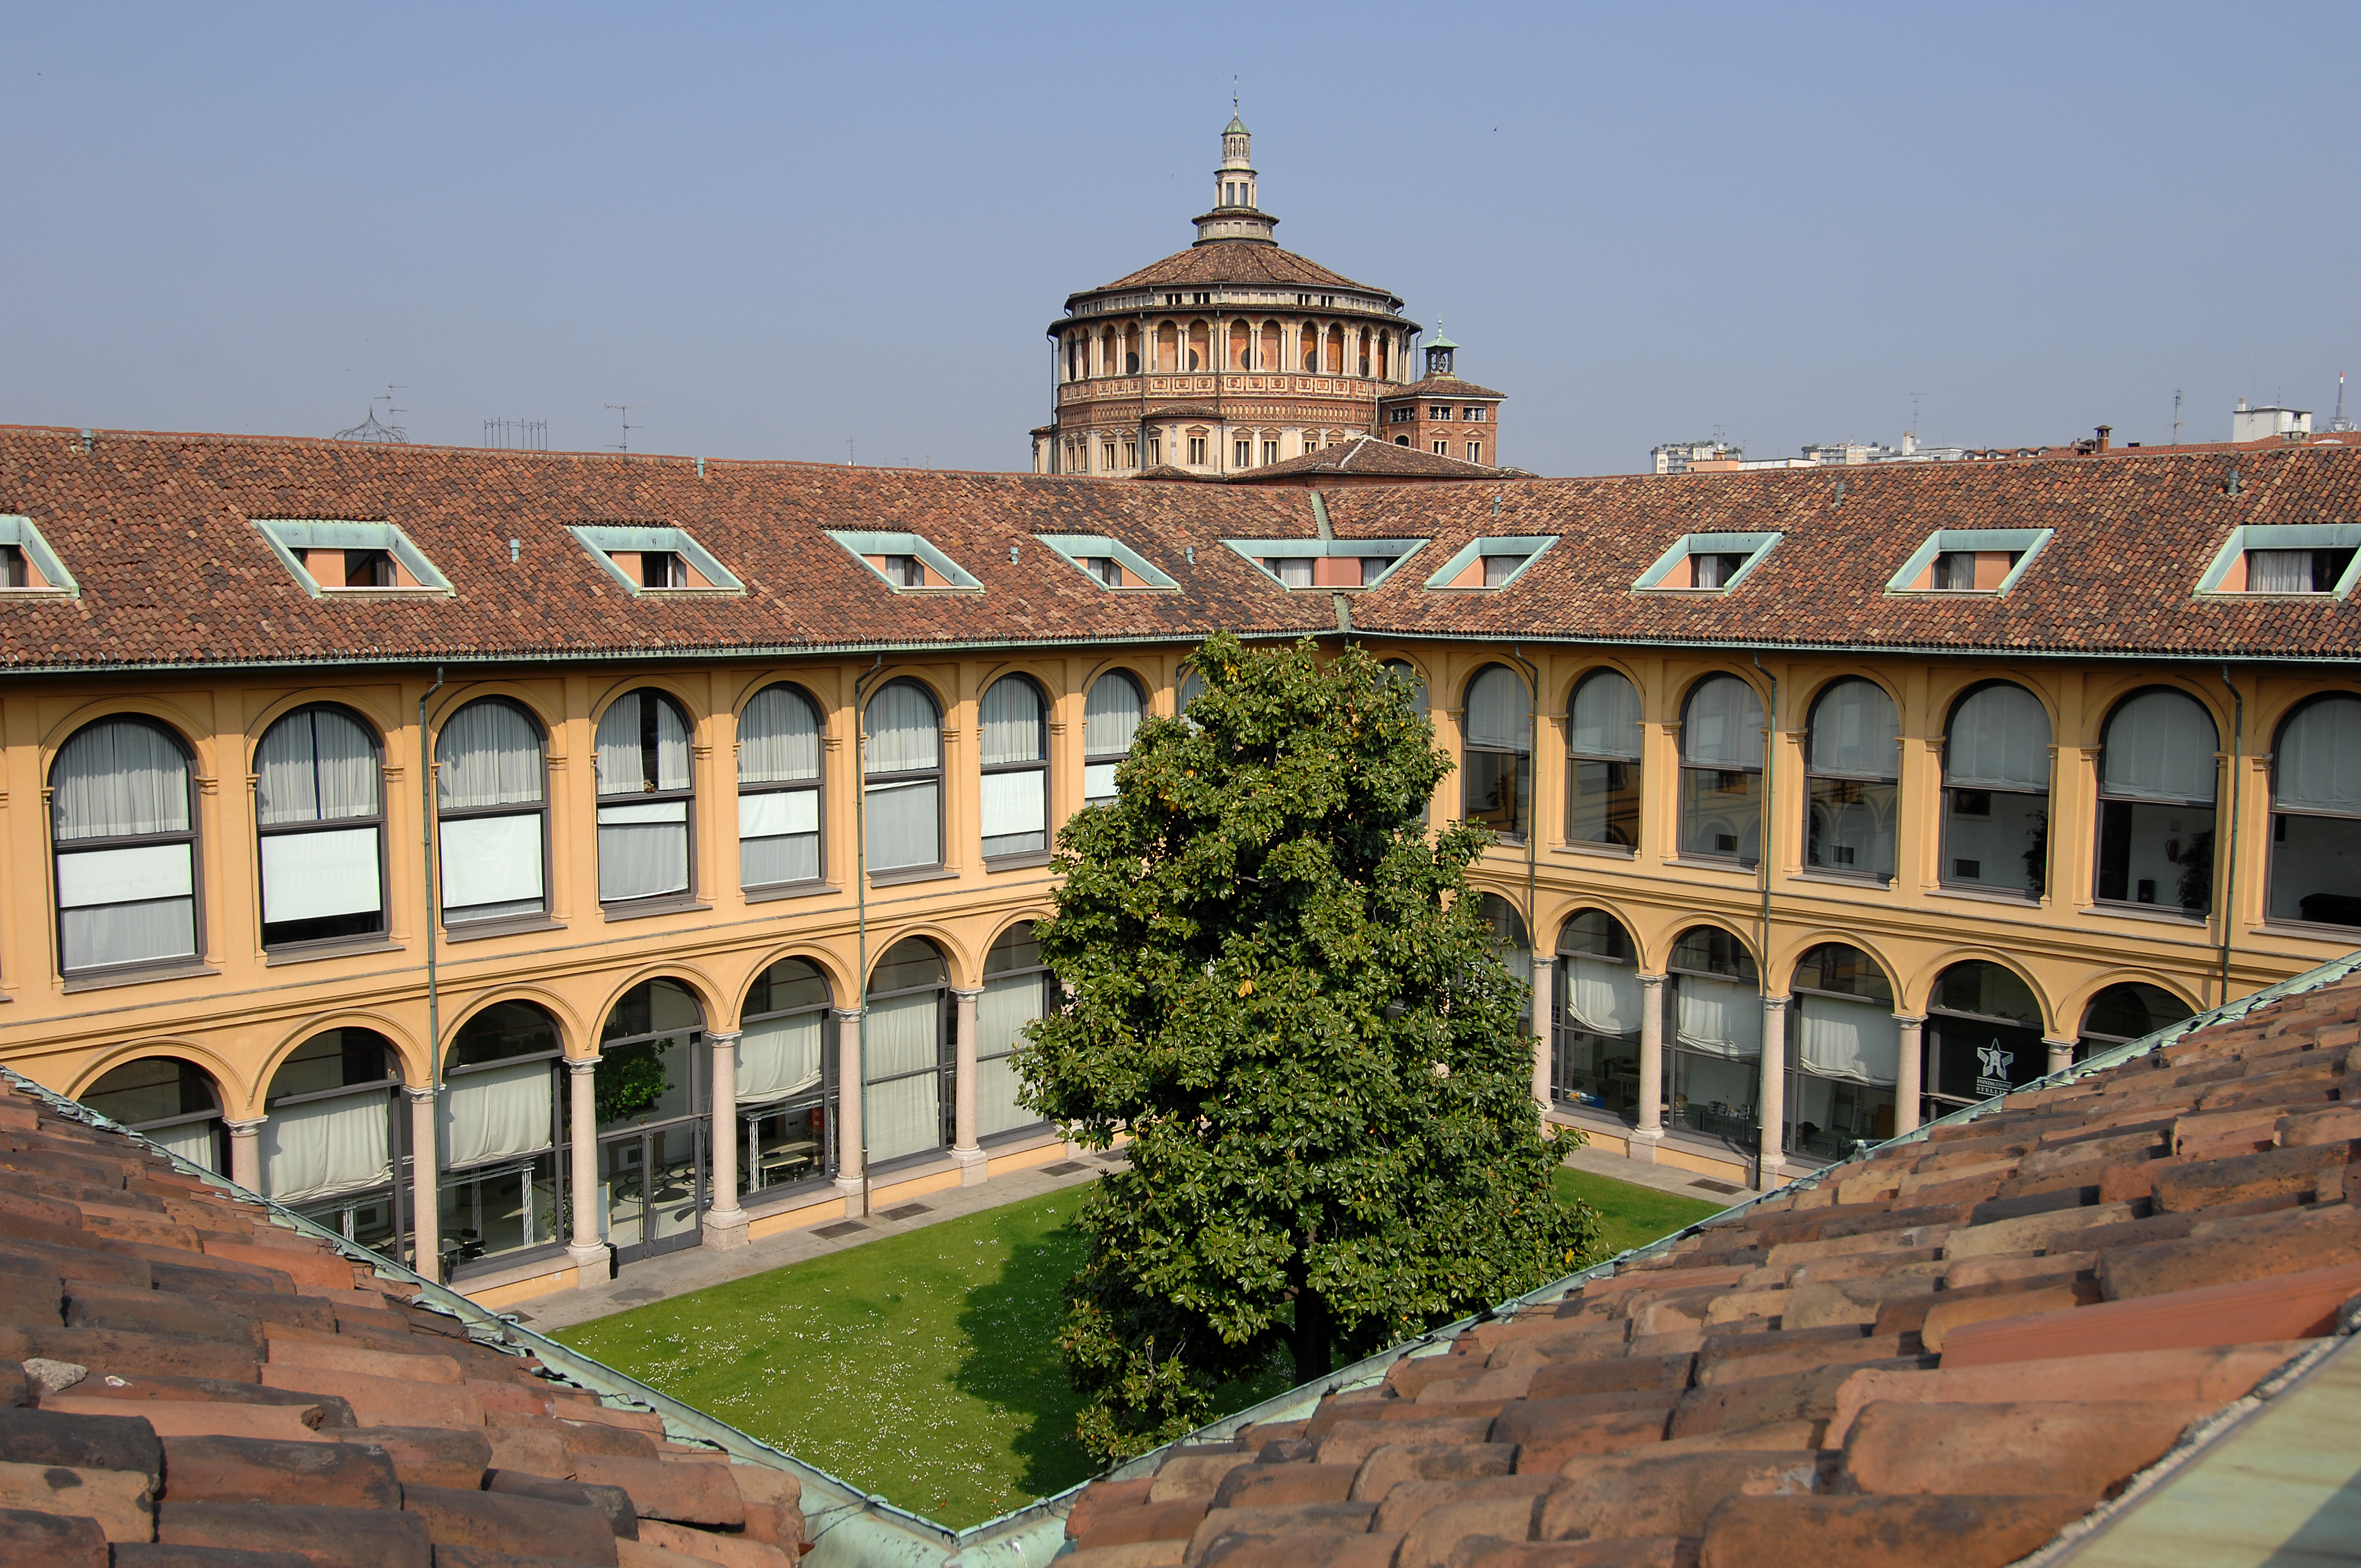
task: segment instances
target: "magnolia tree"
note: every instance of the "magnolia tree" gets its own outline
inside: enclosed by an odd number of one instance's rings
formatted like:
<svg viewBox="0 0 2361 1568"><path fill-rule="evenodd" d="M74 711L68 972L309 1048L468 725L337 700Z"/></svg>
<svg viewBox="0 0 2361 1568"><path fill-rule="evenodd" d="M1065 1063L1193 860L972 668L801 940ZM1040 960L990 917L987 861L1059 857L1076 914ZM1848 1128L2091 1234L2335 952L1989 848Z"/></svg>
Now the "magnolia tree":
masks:
<svg viewBox="0 0 2361 1568"><path fill-rule="evenodd" d="M1079 1434L1106 1462L1170 1440L1210 1417L1216 1389L1291 1362L1296 1381L1565 1273L1596 1244L1596 1215L1555 1200L1521 1017L1526 989L1502 964L1465 879L1488 834L1478 824L1428 833L1426 804L1450 769L1409 685L1356 648L1327 659L1311 643L1251 652L1224 633L1195 655L1204 685L1184 718L1142 725L1112 804L1076 815L1060 834L1057 914L1038 927L1042 954L1070 992L1070 1005L1035 1025L1020 1057L1027 1103L1094 1147L1127 1134L1129 1168L1105 1176L1083 1208L1089 1258L1068 1286L1060 1346L1084 1405Z"/></svg>

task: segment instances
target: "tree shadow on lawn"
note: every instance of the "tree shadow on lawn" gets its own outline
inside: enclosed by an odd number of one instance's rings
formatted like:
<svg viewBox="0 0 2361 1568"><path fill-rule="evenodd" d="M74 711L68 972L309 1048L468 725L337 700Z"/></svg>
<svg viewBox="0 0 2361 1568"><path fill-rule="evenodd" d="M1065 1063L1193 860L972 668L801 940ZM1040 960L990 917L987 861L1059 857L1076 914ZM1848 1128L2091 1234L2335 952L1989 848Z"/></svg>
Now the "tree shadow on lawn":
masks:
<svg viewBox="0 0 2361 1568"><path fill-rule="evenodd" d="M1071 1387L1057 1339L1063 1310L1062 1287L1085 1259L1089 1239L1070 1222L1042 1234L1038 1241L1009 1236L1009 1256L997 1280L970 1291L956 1321L965 1346L950 1379L954 1388L1013 1418L1007 1446L1023 1467L1016 1484L1036 1497L1049 1496L1087 1479L1098 1470L1074 1436L1081 1401Z"/></svg>

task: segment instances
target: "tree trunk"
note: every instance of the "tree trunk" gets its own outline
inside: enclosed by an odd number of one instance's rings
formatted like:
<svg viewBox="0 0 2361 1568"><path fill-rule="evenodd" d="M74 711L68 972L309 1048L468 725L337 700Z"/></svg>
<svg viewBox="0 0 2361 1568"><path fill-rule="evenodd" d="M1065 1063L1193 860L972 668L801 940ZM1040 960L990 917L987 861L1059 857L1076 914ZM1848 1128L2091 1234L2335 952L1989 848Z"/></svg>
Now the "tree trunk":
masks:
<svg viewBox="0 0 2361 1568"><path fill-rule="evenodd" d="M1310 1290L1299 1288L1294 1300L1294 1326L1292 1344L1295 1380L1299 1386L1326 1376L1332 1369L1333 1318L1323 1298Z"/></svg>

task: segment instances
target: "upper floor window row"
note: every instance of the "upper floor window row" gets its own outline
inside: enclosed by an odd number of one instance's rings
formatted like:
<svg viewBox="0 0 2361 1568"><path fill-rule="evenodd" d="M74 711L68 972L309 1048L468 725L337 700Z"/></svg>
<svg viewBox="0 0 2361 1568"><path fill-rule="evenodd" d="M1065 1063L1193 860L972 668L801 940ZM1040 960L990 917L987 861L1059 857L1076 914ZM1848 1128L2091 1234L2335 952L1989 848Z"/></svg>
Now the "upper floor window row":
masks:
<svg viewBox="0 0 2361 1568"><path fill-rule="evenodd" d="M2234 530L2197 587L2199 595L2321 596L2341 600L2350 598L2361 577L2361 524L2279 524L2245 526Z"/></svg>

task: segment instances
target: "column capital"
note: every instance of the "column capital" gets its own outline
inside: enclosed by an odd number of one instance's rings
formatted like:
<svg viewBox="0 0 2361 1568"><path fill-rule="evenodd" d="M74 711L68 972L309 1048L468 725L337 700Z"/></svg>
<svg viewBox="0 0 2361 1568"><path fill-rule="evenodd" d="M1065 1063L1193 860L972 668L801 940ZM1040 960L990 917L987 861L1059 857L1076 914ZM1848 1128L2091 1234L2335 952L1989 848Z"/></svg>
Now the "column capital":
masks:
<svg viewBox="0 0 2361 1568"><path fill-rule="evenodd" d="M705 1037L708 1043L717 1046L733 1046L742 1038L742 1030L709 1030L705 1032Z"/></svg>
<svg viewBox="0 0 2361 1568"><path fill-rule="evenodd" d="M978 1000L983 993L983 987L964 988L954 986L950 988L951 994L960 1000L972 1002Z"/></svg>
<svg viewBox="0 0 2361 1568"><path fill-rule="evenodd" d="M413 1105L431 1104L438 1099L438 1091L434 1086L430 1085L405 1085L403 1092Z"/></svg>
<svg viewBox="0 0 2361 1568"><path fill-rule="evenodd" d="M1762 998L1763 1005L1767 1008L1783 1010L1788 1006L1793 999L1790 994L1766 995Z"/></svg>
<svg viewBox="0 0 2361 1568"><path fill-rule="evenodd" d="M830 1006L830 1012L840 1022L849 1023L857 1022L863 1014L865 1008L848 1008Z"/></svg>
<svg viewBox="0 0 2361 1568"><path fill-rule="evenodd" d="M1897 1024L1904 1026L1923 1025L1927 1021L1927 1015L1900 1013L1895 1013L1893 1016Z"/></svg>
<svg viewBox="0 0 2361 1568"><path fill-rule="evenodd" d="M1664 972L1652 973L1642 972L1635 975L1638 983L1647 987L1661 987L1668 977Z"/></svg>
<svg viewBox="0 0 2361 1568"><path fill-rule="evenodd" d="M256 1135L268 1120L267 1116L246 1119L236 1119L224 1118L224 1126L233 1136L248 1137Z"/></svg>
<svg viewBox="0 0 2361 1568"><path fill-rule="evenodd" d="M588 1074L595 1071L598 1064L598 1058L594 1057L585 1058L565 1058L566 1069L571 1073L578 1075Z"/></svg>

